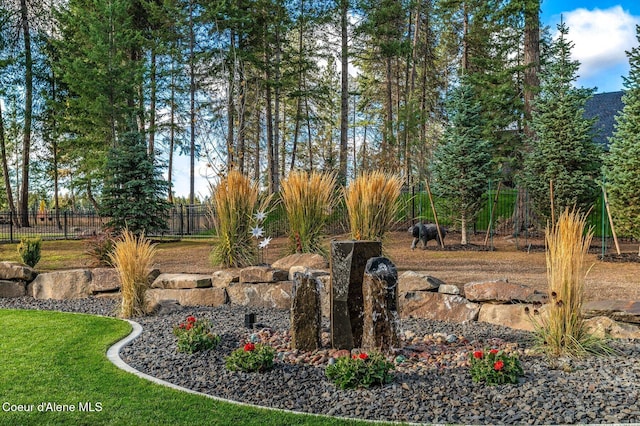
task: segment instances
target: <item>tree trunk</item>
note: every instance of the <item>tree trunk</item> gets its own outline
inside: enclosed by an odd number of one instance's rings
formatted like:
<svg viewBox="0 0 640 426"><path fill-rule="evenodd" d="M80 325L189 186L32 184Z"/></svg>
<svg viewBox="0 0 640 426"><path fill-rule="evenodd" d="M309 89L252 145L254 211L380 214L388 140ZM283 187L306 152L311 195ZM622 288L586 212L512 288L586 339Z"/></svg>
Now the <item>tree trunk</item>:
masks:
<svg viewBox="0 0 640 426"><path fill-rule="evenodd" d="M189 87L190 97L190 110L189 114L190 120L190 181L189 204L191 205L195 204L195 122L196 118L195 103L195 35L193 15L193 0L189 2L190 29L189 27L189 73L190 83Z"/></svg>
<svg viewBox="0 0 640 426"><path fill-rule="evenodd" d="M467 228L467 220L466 215L463 211L462 213L461 220L461 245L467 245L468 243Z"/></svg>
<svg viewBox="0 0 640 426"><path fill-rule="evenodd" d="M235 73L235 34L233 30L230 33L230 54L231 56L227 62L229 76L228 74L227 123L227 158L228 172L235 167L234 131L235 109L234 99Z"/></svg>
<svg viewBox="0 0 640 426"><path fill-rule="evenodd" d="M274 110L275 120L274 124L273 149L274 166L273 181L274 192L279 191L280 172L279 161L280 128L280 97L281 93L280 86L280 64L281 60L280 37L279 23L276 27L275 36L275 69Z"/></svg>
<svg viewBox="0 0 640 426"><path fill-rule="evenodd" d="M170 203L174 203L173 194L173 160L175 145L175 112L176 106L175 99L176 91L175 87L176 81L174 62L172 62L171 81L170 110L170 127L168 155L168 174L167 178L168 182L168 200Z"/></svg>
<svg viewBox="0 0 640 426"><path fill-rule="evenodd" d="M267 144L268 182L268 187L269 193L275 193L277 189L276 179L277 169L277 158L274 154L273 119L272 114L272 100L270 80L270 76L267 53L265 49L265 96L265 117L267 129L267 136L266 134Z"/></svg>
<svg viewBox="0 0 640 426"><path fill-rule="evenodd" d="M2 113L2 103L0 103L0 152L2 164L3 172L4 183L7 196L7 200L11 214L12 219L15 225L19 226L20 222L16 213L16 209L13 198L13 191L12 191L7 158L6 145L4 127L4 123Z"/></svg>
<svg viewBox="0 0 640 426"><path fill-rule="evenodd" d="M349 94L348 79L348 14L349 0L341 0L340 9L341 7L341 99L340 122L340 137L339 160L339 166L337 184L345 186L346 184L348 141L348 98Z"/></svg>
<svg viewBox="0 0 640 426"><path fill-rule="evenodd" d="M529 125L532 109L532 104L540 84L538 75L540 67L540 41L539 20L540 0L526 0L525 5L524 51L524 89L524 130L525 136L530 137L533 135Z"/></svg>
<svg viewBox="0 0 640 426"><path fill-rule="evenodd" d="M155 162L155 154L156 110L157 86L157 59L155 46L151 49L150 84L150 95L149 118L149 129L148 150L150 158Z"/></svg>
<svg viewBox="0 0 640 426"><path fill-rule="evenodd" d="M25 68L25 99L24 122L22 164L22 183L20 201L20 215L22 227L29 227L28 203L29 199L29 172L31 137L32 116L33 94L33 65L31 47L30 31L28 19L28 14L26 0L20 0L21 24L24 40Z"/></svg>

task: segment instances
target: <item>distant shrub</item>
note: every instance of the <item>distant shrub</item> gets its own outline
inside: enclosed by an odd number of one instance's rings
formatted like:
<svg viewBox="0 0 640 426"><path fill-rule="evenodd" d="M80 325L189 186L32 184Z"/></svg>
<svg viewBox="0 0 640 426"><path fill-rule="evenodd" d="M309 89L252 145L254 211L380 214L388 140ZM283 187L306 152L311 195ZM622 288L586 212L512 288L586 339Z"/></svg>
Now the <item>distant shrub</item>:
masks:
<svg viewBox="0 0 640 426"><path fill-rule="evenodd" d="M22 238L20 242L17 247L18 253L23 263L31 267L35 267L35 266L39 261L41 257L41 247L42 243L41 238L37 237L38 238Z"/></svg>
<svg viewBox="0 0 640 426"><path fill-rule="evenodd" d="M92 266L112 266L111 263L110 255L113 251L117 238L117 236L113 228L106 228L102 232L95 235L86 240L85 245L85 252L93 261Z"/></svg>

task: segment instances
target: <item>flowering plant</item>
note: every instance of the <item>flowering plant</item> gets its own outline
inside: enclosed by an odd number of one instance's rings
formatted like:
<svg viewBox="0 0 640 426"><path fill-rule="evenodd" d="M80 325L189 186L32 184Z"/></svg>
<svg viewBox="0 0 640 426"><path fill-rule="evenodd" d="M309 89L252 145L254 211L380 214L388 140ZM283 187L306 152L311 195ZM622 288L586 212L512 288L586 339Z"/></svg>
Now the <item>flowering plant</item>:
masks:
<svg viewBox="0 0 640 426"><path fill-rule="evenodd" d="M517 355L510 355L502 351L496 349L492 349L487 352L479 350L473 352L470 356L470 371L473 382L485 382L490 385L510 383L511 384L517 383L518 377L524 374Z"/></svg>
<svg viewBox="0 0 640 426"><path fill-rule="evenodd" d="M350 357L341 357L337 359L335 363L327 366L325 372L326 376L337 386L342 389L354 388L361 387L368 388L372 385L379 385L389 383L393 377L390 372L395 366L380 354L368 354L364 352Z"/></svg>
<svg viewBox="0 0 640 426"><path fill-rule="evenodd" d="M270 345L256 344L249 342L242 347L235 350L225 359L226 368L231 371L256 372L254 371L263 372L269 370L273 367L273 363L275 351Z"/></svg>
<svg viewBox="0 0 640 426"><path fill-rule="evenodd" d="M212 325L210 321L203 319L198 320L193 316L187 316L186 321L173 328L173 333L178 337L177 350L180 352L192 353L203 350L214 348L218 345L221 337L211 332Z"/></svg>

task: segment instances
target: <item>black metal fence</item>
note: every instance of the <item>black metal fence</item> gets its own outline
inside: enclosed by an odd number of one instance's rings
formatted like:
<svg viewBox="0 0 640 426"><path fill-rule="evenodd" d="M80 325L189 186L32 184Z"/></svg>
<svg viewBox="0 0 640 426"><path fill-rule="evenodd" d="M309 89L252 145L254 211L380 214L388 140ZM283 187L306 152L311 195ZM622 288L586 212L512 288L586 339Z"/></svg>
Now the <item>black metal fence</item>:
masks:
<svg viewBox="0 0 640 426"><path fill-rule="evenodd" d="M22 238L40 236L43 240L87 238L98 233L109 220L92 211L68 211L54 212L30 211L30 227L18 227L17 222L10 212L0 212L0 243L17 242ZM515 228L528 230L537 224L517 224L513 222L514 212L518 195L517 190L510 188L498 188L490 184L482 198L482 208L474 221L468 225L470 230L476 232L488 232L488 236L512 234ZM215 234L214 223L206 205L177 205L170 209L167 224L167 229L149 236L171 238L208 238ZM434 222L435 216L428 194L423 187L412 187L403 189L395 230L406 230L409 225L419 221ZM277 204L270 212L263 225L265 235L273 237L287 235L288 229L286 215L281 204ZM336 235L348 232L348 216L344 204L339 204L333 209L326 231L329 235ZM589 224L594 227L596 236L610 236L610 230L605 216L602 201L598 200L589 217ZM433 199L439 223L457 231L460 226L458 215L449 209L443 199Z"/></svg>

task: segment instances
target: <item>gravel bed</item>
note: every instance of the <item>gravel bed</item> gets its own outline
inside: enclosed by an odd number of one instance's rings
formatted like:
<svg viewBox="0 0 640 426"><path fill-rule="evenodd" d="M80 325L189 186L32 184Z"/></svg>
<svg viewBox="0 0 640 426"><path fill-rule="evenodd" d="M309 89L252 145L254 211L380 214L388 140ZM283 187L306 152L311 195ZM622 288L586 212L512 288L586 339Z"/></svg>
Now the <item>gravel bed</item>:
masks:
<svg viewBox="0 0 640 426"><path fill-rule="evenodd" d="M249 309L242 307L225 306L218 308L185 308L178 312L136 319L144 329L142 335L121 351L123 360L140 371L185 387L220 397L268 407L353 418L431 423L482 424L517 424L640 423L640 340L617 341L611 344L618 351L617 355L576 360L562 359L553 362L530 354L531 337L528 333L480 323L466 325L415 319L402 321L401 326L406 346L427 348L430 357L411 359L397 367L391 384L371 389L339 390L324 377L324 365L315 366L309 363L310 355L280 349L274 369L265 373L228 372L224 366L224 358L254 334L269 337L282 346L288 335L288 312L254 308L259 326L255 331L244 328L244 315ZM488 386L472 382L465 363L471 349L496 347L519 352L525 375L517 385ZM188 315L210 319L222 339L217 349L191 355L178 353L172 329ZM0 308L50 309L114 316L115 301L88 299L73 301L37 301L28 298L0 299ZM445 342L449 336L456 336L455 342Z"/></svg>

